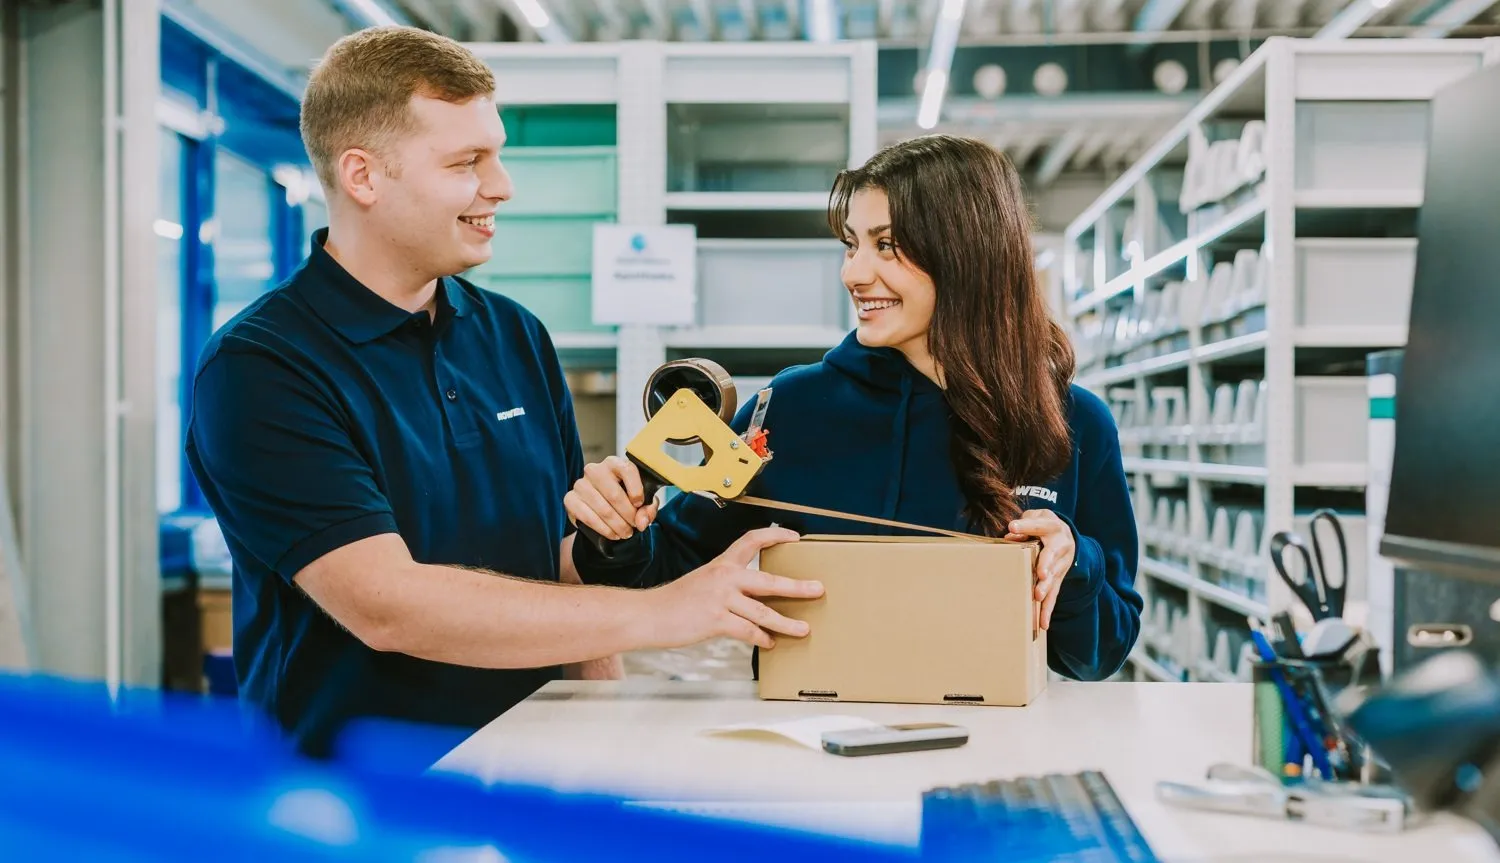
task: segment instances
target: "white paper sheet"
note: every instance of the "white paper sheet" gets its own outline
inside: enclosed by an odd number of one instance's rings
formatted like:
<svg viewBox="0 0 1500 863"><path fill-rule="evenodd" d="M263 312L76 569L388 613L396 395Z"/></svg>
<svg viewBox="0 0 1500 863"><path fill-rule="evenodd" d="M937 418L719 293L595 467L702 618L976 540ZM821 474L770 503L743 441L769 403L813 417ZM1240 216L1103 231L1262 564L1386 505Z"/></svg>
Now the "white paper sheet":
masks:
<svg viewBox="0 0 1500 863"><path fill-rule="evenodd" d="M816 750L822 750L821 736L826 732L875 727L881 723L858 717L843 715L820 715L778 722L744 723L708 729L706 733L720 735L749 736L777 736Z"/></svg>

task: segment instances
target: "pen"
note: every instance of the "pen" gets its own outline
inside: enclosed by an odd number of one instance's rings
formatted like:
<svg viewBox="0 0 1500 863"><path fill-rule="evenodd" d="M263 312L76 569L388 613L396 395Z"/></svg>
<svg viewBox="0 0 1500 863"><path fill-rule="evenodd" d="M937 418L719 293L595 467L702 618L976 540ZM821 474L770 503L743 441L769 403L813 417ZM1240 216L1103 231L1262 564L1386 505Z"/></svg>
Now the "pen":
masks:
<svg viewBox="0 0 1500 863"><path fill-rule="evenodd" d="M1311 755L1315 767L1324 778L1333 779L1334 775L1318 736L1308 725L1308 719L1301 703L1280 669L1276 668L1277 656L1262 632L1258 629L1251 629L1250 636L1263 660L1273 666L1269 671L1281 694L1288 718L1305 751Z"/></svg>

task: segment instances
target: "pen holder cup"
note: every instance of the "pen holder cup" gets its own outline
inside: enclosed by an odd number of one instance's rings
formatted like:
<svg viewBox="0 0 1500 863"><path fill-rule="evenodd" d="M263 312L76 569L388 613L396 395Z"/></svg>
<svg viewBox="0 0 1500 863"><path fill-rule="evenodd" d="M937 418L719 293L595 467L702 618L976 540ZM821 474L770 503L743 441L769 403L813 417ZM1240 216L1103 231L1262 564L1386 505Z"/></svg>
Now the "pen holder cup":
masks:
<svg viewBox="0 0 1500 863"><path fill-rule="evenodd" d="M1256 661L1250 666L1253 690L1252 763L1277 776L1309 776L1368 784L1389 781L1388 768L1378 761L1367 745L1356 737L1338 712L1336 703L1346 690L1379 684L1377 679L1356 680L1356 668L1338 660L1281 659L1275 662ZM1310 747L1316 746L1320 752L1314 754Z"/></svg>

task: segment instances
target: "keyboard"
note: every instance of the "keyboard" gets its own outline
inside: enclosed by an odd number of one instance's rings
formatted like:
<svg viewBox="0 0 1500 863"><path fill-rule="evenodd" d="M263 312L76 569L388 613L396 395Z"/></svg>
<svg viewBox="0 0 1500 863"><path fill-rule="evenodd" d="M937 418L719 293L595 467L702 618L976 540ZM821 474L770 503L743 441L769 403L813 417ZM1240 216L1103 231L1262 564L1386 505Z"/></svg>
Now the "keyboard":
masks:
<svg viewBox="0 0 1500 863"><path fill-rule="evenodd" d="M1053 774L933 788L923 793L922 804L921 843L923 860L1002 860L1012 863L1035 861L1065 861L1069 863L1154 863L1158 860L1104 775L1096 770L1069 774Z"/></svg>

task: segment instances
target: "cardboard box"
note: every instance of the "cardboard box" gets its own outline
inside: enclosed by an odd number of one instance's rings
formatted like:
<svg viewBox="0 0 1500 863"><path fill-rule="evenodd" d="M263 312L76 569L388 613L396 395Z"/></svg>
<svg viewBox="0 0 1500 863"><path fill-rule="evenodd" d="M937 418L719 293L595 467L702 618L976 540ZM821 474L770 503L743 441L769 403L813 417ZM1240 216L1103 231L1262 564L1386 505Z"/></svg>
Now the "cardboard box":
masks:
<svg viewBox="0 0 1500 863"><path fill-rule="evenodd" d="M820 580L826 591L818 600L771 600L767 604L784 614L810 623L807 638L778 637L776 648L759 653L759 694L764 699L1025 706L1035 700L1047 685L1046 635L1038 626L1039 605L1034 598L1033 568L1038 544L939 538L852 536L807 536L797 542L770 547L761 553L761 570L793 578Z"/></svg>
<svg viewBox="0 0 1500 863"><path fill-rule="evenodd" d="M232 650L233 626L231 593L230 589L200 589L198 596L200 619L201 646L204 653Z"/></svg>

